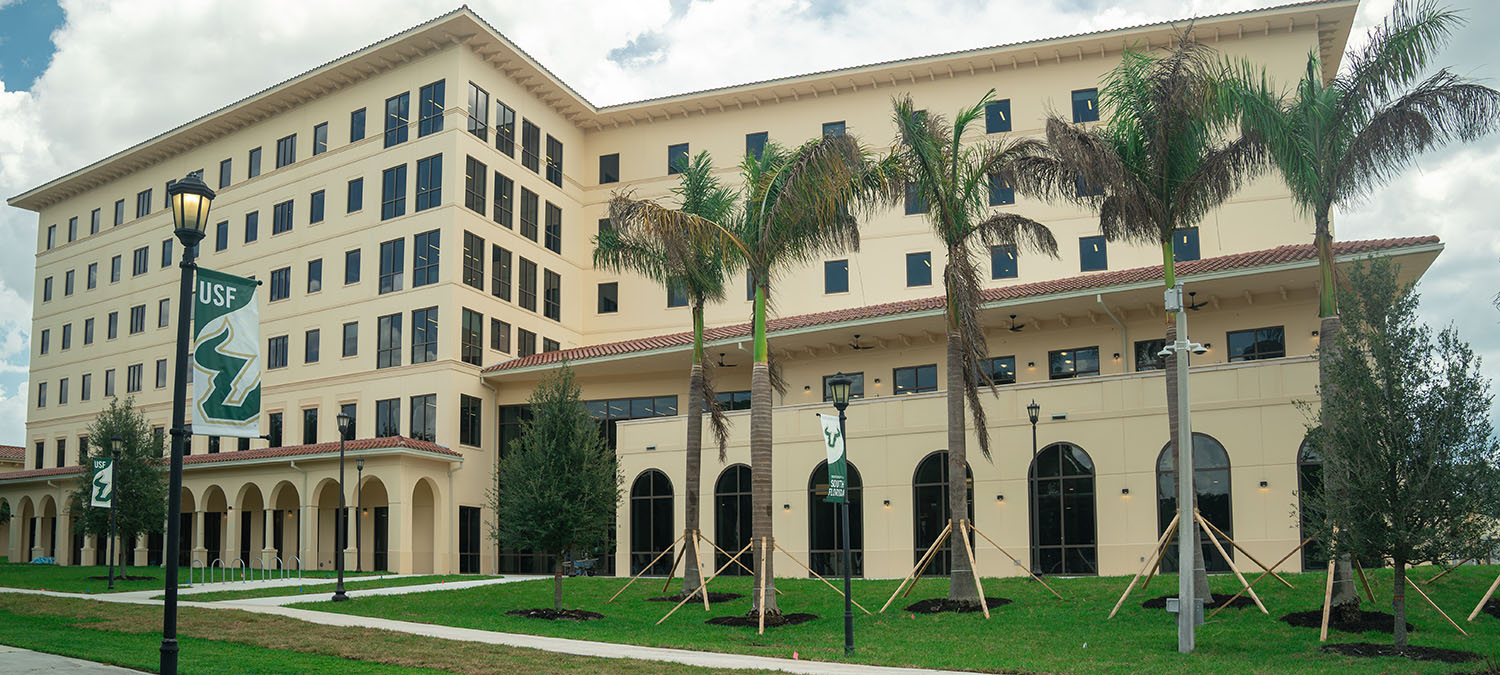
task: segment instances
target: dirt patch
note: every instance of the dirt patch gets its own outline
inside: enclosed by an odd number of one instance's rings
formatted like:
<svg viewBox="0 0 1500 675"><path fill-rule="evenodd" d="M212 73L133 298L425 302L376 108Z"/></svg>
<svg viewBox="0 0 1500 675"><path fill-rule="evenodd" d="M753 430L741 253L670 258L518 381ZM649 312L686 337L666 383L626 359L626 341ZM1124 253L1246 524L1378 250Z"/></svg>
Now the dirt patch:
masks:
<svg viewBox="0 0 1500 675"><path fill-rule="evenodd" d="M920 600L904 609L911 613L934 614L946 612L968 613L981 611L981 605L977 602L971 603L940 598ZM1010 599L997 597L986 597L985 602L990 609L994 609L1012 602Z"/></svg>
<svg viewBox="0 0 1500 675"><path fill-rule="evenodd" d="M144 576L129 576L117 575L113 578L117 581L153 581L157 579L156 577ZM108 581L110 577L106 576L96 576L86 577L87 580Z"/></svg>
<svg viewBox="0 0 1500 675"><path fill-rule="evenodd" d="M820 618L816 615L805 613L793 613L791 614L767 614L764 624L767 628L794 625ZM710 618L705 623L712 625L736 627L759 627L759 615L753 612L745 615L740 615Z"/></svg>
<svg viewBox="0 0 1500 675"><path fill-rule="evenodd" d="M1500 618L1500 598L1489 600L1482 611L1496 618Z"/></svg>
<svg viewBox="0 0 1500 675"><path fill-rule="evenodd" d="M1230 594L1213 593L1211 602L1206 604L1206 610L1211 611L1230 601L1234 596ZM1165 609L1168 598L1175 598L1175 595L1157 597L1145 601L1140 605L1146 609ZM1255 601L1246 594L1242 594L1230 603L1230 607L1235 609L1255 606Z"/></svg>
<svg viewBox="0 0 1500 675"><path fill-rule="evenodd" d="M506 615L538 619L580 621L604 619L604 615L583 610L569 609L558 610L550 608L538 608L534 609L522 609L506 611Z"/></svg>
<svg viewBox="0 0 1500 675"><path fill-rule="evenodd" d="M1388 613L1359 610L1355 612L1333 612L1330 618L1329 628L1343 632L1356 633L1375 631L1386 633L1394 633L1394 616ZM1321 628L1322 610L1288 613L1280 619L1293 626L1317 629ZM1408 632L1413 632L1417 629L1408 622L1407 627Z"/></svg>
<svg viewBox="0 0 1500 675"><path fill-rule="evenodd" d="M742 594L725 592L711 592L708 594L710 603L726 602L743 598ZM684 598L683 593L678 594L648 598L647 601L654 602L681 602ZM701 602L701 594L694 592L691 597Z"/></svg>
<svg viewBox="0 0 1500 675"><path fill-rule="evenodd" d="M1409 646L1403 649L1387 644L1359 643L1336 643L1322 646L1320 651L1358 657L1381 657L1385 656L1400 657L1418 661L1438 661L1446 663L1460 663L1476 661L1482 658L1480 655L1472 652L1424 646Z"/></svg>

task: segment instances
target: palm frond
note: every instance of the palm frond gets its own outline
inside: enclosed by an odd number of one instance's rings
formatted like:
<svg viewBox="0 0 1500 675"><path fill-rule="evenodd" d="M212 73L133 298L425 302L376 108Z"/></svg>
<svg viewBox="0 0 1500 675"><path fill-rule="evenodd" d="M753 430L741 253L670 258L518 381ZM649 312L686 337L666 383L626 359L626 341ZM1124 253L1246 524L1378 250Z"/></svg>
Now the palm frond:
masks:
<svg viewBox="0 0 1500 675"><path fill-rule="evenodd" d="M715 363L710 359L706 359L701 362L701 393L709 412L710 427L718 448L718 458L721 463L727 461L727 445L729 434L728 422L723 405L717 400L715 382Z"/></svg>
<svg viewBox="0 0 1500 675"><path fill-rule="evenodd" d="M1382 102L1387 100L1419 78L1432 55L1445 44L1453 33L1466 22L1457 12L1440 7L1429 0L1416 1L1398 0L1389 16L1369 30L1364 48L1346 56L1348 65L1346 74L1336 78L1331 87L1341 92L1335 118L1371 119Z"/></svg>
<svg viewBox="0 0 1500 675"><path fill-rule="evenodd" d="M773 172L759 209L762 220L758 223L760 234L758 245L763 255L780 265L813 261L825 254L859 250L859 230L856 212L867 213L871 207L856 200L865 177L868 160L866 152L852 135L827 135L810 141L790 153L788 160Z"/></svg>
<svg viewBox="0 0 1500 675"><path fill-rule="evenodd" d="M1245 135L1224 146L1208 149L1193 168L1176 187L1172 200L1175 206L1173 229L1193 226L1212 210L1225 202L1246 183L1267 167L1267 150L1258 136Z"/></svg>
<svg viewBox="0 0 1500 675"><path fill-rule="evenodd" d="M1019 250L1039 253L1056 258L1058 254L1057 243L1049 228L1039 222L1014 213L1000 212L994 214L977 224L975 229L986 246L1003 245L1014 245Z"/></svg>

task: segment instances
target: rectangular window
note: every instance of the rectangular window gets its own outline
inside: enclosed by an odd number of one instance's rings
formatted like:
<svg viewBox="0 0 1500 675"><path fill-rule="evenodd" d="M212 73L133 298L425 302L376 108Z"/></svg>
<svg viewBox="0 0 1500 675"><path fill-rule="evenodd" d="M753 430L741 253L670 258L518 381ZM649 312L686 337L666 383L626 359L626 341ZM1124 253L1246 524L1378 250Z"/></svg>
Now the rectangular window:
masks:
<svg viewBox="0 0 1500 675"><path fill-rule="evenodd" d="M62 328L61 339L61 350L67 350L71 348L71 339L72 329L71 331L72 323L64 324Z"/></svg>
<svg viewBox="0 0 1500 675"><path fill-rule="evenodd" d="M544 270L543 278L544 282L543 311L544 317L560 322L561 286L560 274L549 270Z"/></svg>
<svg viewBox="0 0 1500 675"><path fill-rule="evenodd" d="M542 352L552 352L560 350L560 343L553 339L547 338L543 338L542 343Z"/></svg>
<svg viewBox="0 0 1500 675"><path fill-rule="evenodd" d="M487 166L469 155L466 159L465 190L465 207L482 215L486 213L486 188L488 181L488 171Z"/></svg>
<svg viewBox="0 0 1500 675"><path fill-rule="evenodd" d="M254 178L259 176L261 172L261 165L262 147L257 147L250 150L248 157L247 178Z"/></svg>
<svg viewBox="0 0 1500 675"><path fill-rule="evenodd" d="M101 214L101 209L96 208L91 211L90 216L90 235L97 234L100 230L102 217Z"/></svg>
<svg viewBox="0 0 1500 675"><path fill-rule="evenodd" d="M824 294L845 293L849 291L849 270L848 259L843 260L825 261L824 265L825 287Z"/></svg>
<svg viewBox="0 0 1500 675"><path fill-rule="evenodd" d="M284 413L280 412L269 413L268 422L268 442L270 448L282 447L283 435L283 431Z"/></svg>
<svg viewBox="0 0 1500 675"><path fill-rule="evenodd" d="M1161 355L1166 344L1164 339L1151 339L1134 342L1134 359L1136 372L1140 372L1164 369L1166 357Z"/></svg>
<svg viewBox="0 0 1500 675"><path fill-rule="evenodd" d="M358 322L349 322L342 325L342 345L341 356L346 357L358 356Z"/></svg>
<svg viewBox="0 0 1500 675"><path fill-rule="evenodd" d="M537 264L523 257L519 257L519 287L518 300L521 307L534 312L536 308L537 274Z"/></svg>
<svg viewBox="0 0 1500 675"><path fill-rule="evenodd" d="M304 364L309 364L318 362L320 358L320 329L310 329L305 332Z"/></svg>
<svg viewBox="0 0 1500 675"><path fill-rule="evenodd" d="M989 205L994 206L1011 205L1015 203L1015 196L1014 187L998 175L991 174L988 178L989 196Z"/></svg>
<svg viewBox="0 0 1500 675"><path fill-rule="evenodd" d="M846 373L845 376L851 380L850 392L849 396L850 400L864 398L864 376L862 372L855 373ZM828 402L833 400L831 387L829 383L833 376L827 375L822 377L822 383L823 401ZM748 395L746 404L744 409L748 409Z"/></svg>
<svg viewBox="0 0 1500 675"><path fill-rule="evenodd" d="M58 467L64 467L67 463L66 457L67 453L67 439L57 439L56 444L56 461Z"/></svg>
<svg viewBox="0 0 1500 675"><path fill-rule="evenodd" d="M435 361L437 357L438 319L438 307L430 307L412 311L412 338L411 345L412 349L411 362L413 364Z"/></svg>
<svg viewBox="0 0 1500 675"><path fill-rule="evenodd" d="M1075 123L1098 121L1099 117L1098 106L1098 88L1076 90L1072 92L1072 116Z"/></svg>
<svg viewBox="0 0 1500 675"><path fill-rule="evenodd" d="M464 445L481 446L481 402L479 398L460 394L460 411L459 442Z"/></svg>
<svg viewBox="0 0 1500 675"><path fill-rule="evenodd" d="M268 369L274 369L285 368L288 364L288 339L285 335L269 338L267 351Z"/></svg>
<svg viewBox="0 0 1500 675"><path fill-rule="evenodd" d="M938 390L936 364L919 366L897 368L893 369L894 393L898 395L931 392Z"/></svg>
<svg viewBox="0 0 1500 675"><path fill-rule="evenodd" d="M46 238L46 245L45 243L46 250L50 250L55 247L56 241L56 224L48 226Z"/></svg>
<svg viewBox="0 0 1500 675"><path fill-rule="evenodd" d="M496 149L511 157L515 157L515 122L516 118L515 111L506 104L496 101L495 135Z"/></svg>
<svg viewBox="0 0 1500 675"><path fill-rule="evenodd" d="M315 125L313 132L313 141L312 154L315 156L323 153L327 151L328 141L328 123L325 122Z"/></svg>
<svg viewBox="0 0 1500 675"><path fill-rule="evenodd" d="M837 121L835 122L827 122L822 124L822 136L839 136L844 135L846 126L844 121Z"/></svg>
<svg viewBox="0 0 1500 675"><path fill-rule="evenodd" d="M381 219L383 220L401 216L405 214L406 181L406 172L407 168L405 164L383 170L382 181L382 207Z"/></svg>
<svg viewBox="0 0 1500 675"><path fill-rule="evenodd" d="M40 354L44 355L48 354L50 347L50 329L44 329L41 331L40 348Z"/></svg>
<svg viewBox="0 0 1500 675"><path fill-rule="evenodd" d="M345 277L344 282L346 285L360 282L361 262L361 249L346 250L345 259Z"/></svg>
<svg viewBox="0 0 1500 675"><path fill-rule="evenodd" d="M517 357L524 357L537 353L536 342L536 334L524 329L517 329Z"/></svg>
<svg viewBox="0 0 1500 675"><path fill-rule="evenodd" d="M48 277L44 279L42 296L43 302L50 302L53 294L53 277Z"/></svg>
<svg viewBox="0 0 1500 675"><path fill-rule="evenodd" d="M437 283L439 279L440 237L440 229L416 234L413 239L413 288Z"/></svg>
<svg viewBox="0 0 1500 675"><path fill-rule="evenodd" d="M545 223L544 246L549 250L560 255L561 251L562 227L562 209L548 201L545 206Z"/></svg>
<svg viewBox="0 0 1500 675"><path fill-rule="evenodd" d="M491 294L506 301L511 301L512 275L512 253L508 250L499 246L491 246Z"/></svg>
<svg viewBox="0 0 1500 675"><path fill-rule="evenodd" d="M353 213L362 210L364 186L362 177L348 181L347 190L346 213Z"/></svg>
<svg viewBox="0 0 1500 675"><path fill-rule="evenodd" d="M1103 194L1103 186L1089 181L1080 173L1074 177L1075 189L1079 197L1097 196Z"/></svg>
<svg viewBox="0 0 1500 675"><path fill-rule="evenodd" d="M158 309L158 327L167 327L170 322L170 298L164 298L159 300ZM66 336L66 330L64 335Z"/></svg>
<svg viewBox="0 0 1500 675"><path fill-rule="evenodd" d="M522 163L524 167L534 172L539 172L540 166L541 139L539 127L528 120L522 119Z"/></svg>
<svg viewBox="0 0 1500 675"><path fill-rule="evenodd" d="M1199 230L1196 226L1188 228L1179 228L1174 231L1173 252L1174 262L1180 262L1195 261L1200 259Z"/></svg>
<svg viewBox="0 0 1500 675"><path fill-rule="evenodd" d="M309 219L309 223L314 224L324 221L325 195L325 191L319 190L310 194Z"/></svg>
<svg viewBox="0 0 1500 675"><path fill-rule="evenodd" d="M400 436L399 422L400 418L400 399L384 399L376 401L376 418L375 435L382 438Z"/></svg>
<svg viewBox="0 0 1500 675"><path fill-rule="evenodd" d="M546 163L545 179L556 186L562 187L563 163L563 143L549 134L546 138Z"/></svg>
<svg viewBox="0 0 1500 675"><path fill-rule="evenodd" d="M494 175L494 192L493 217L494 221L507 228L513 228L513 202L514 184L512 180L497 171Z"/></svg>
<svg viewBox="0 0 1500 675"><path fill-rule="evenodd" d="M463 283L477 289L484 290L484 261L485 243L484 239L472 233L465 231L464 236L463 259Z"/></svg>
<svg viewBox="0 0 1500 675"><path fill-rule="evenodd" d="M172 257L173 239L168 239L162 241L161 248L161 267L166 268L172 266Z"/></svg>
<svg viewBox="0 0 1500 675"><path fill-rule="evenodd" d="M445 80L440 80L421 87L419 91L420 113L418 129L419 138L443 130L443 112L445 105Z"/></svg>
<svg viewBox="0 0 1500 675"><path fill-rule="evenodd" d="M366 128L366 108L361 108L351 112L350 119L350 131L349 142L352 143L362 140L365 136Z"/></svg>
<svg viewBox="0 0 1500 675"><path fill-rule="evenodd" d="M538 228L539 200L537 195L524 187L521 190L521 224L520 231L521 235L535 242L538 238Z"/></svg>
<svg viewBox="0 0 1500 675"><path fill-rule="evenodd" d="M761 159L764 149L768 142L768 132L748 133L745 138L745 155L752 156L757 160Z"/></svg>
<svg viewBox="0 0 1500 675"><path fill-rule="evenodd" d="M167 387L168 375L167 363L166 359L157 359L155 365L155 387L159 389Z"/></svg>
<svg viewBox="0 0 1500 675"><path fill-rule="evenodd" d="M685 169L689 160L689 143L670 145L667 149L667 174L672 175L680 173Z"/></svg>
<svg viewBox="0 0 1500 675"><path fill-rule="evenodd" d="M244 238L244 243L248 243L256 241L258 237L258 211L253 211L245 215Z"/></svg>
<svg viewBox="0 0 1500 675"><path fill-rule="evenodd" d="M1229 362L1278 358L1282 358L1286 356L1284 326L1273 326L1258 329L1228 332L1227 337Z"/></svg>
<svg viewBox="0 0 1500 675"><path fill-rule="evenodd" d="M111 397L115 396L115 375L116 371L113 369L107 369L105 372L104 396Z"/></svg>
<svg viewBox="0 0 1500 675"><path fill-rule="evenodd" d="M269 302L287 299L290 294L290 267L285 267L271 271Z"/></svg>
<svg viewBox="0 0 1500 675"><path fill-rule="evenodd" d="M598 283L597 292L597 313L602 314L616 313L618 310L618 282Z"/></svg>
<svg viewBox="0 0 1500 675"><path fill-rule="evenodd" d="M317 443L318 410L315 408L303 409L303 444L310 445Z"/></svg>
<svg viewBox="0 0 1500 675"><path fill-rule="evenodd" d="M722 392L716 392L715 398L722 410L726 411L749 410L751 406L751 399L749 390L744 391ZM859 381L862 382L862 373L853 375L859 376ZM705 405L705 413L708 409Z"/></svg>
<svg viewBox="0 0 1500 675"><path fill-rule="evenodd" d="M277 140L277 144L275 165L278 169L291 164L295 162L296 156L296 135L294 134Z"/></svg>
<svg viewBox="0 0 1500 675"><path fill-rule="evenodd" d="M77 240L78 220L76 216L74 217L70 217L68 223L68 241L71 242Z"/></svg>
<svg viewBox="0 0 1500 675"><path fill-rule="evenodd" d="M1018 278L1018 268L1017 251L1015 245L1002 245L992 246L990 250L991 254L991 279Z"/></svg>
<svg viewBox="0 0 1500 675"><path fill-rule="evenodd" d="M136 218L146 217L151 211L151 201L152 189L147 189L138 193L137 198Z"/></svg>
<svg viewBox="0 0 1500 675"><path fill-rule="evenodd" d="M388 148L408 140L409 128L409 109L410 97L409 92L405 92L386 100L385 111L386 109L384 147Z"/></svg>
<svg viewBox="0 0 1500 675"><path fill-rule="evenodd" d="M985 109L985 115L986 133L995 133L1008 132L1012 130L1010 99L1003 99L987 103Z"/></svg>
<svg viewBox="0 0 1500 675"><path fill-rule="evenodd" d="M1004 385L1016 383L1016 364L1014 356L1003 356L1001 357L994 357L981 362L983 371L995 385Z"/></svg>
<svg viewBox="0 0 1500 675"><path fill-rule="evenodd" d="M307 293L315 293L321 290L322 259L316 259L308 262L307 271Z"/></svg>
<svg viewBox="0 0 1500 675"><path fill-rule="evenodd" d="M1099 353L1098 346L1068 350L1049 351L1049 379L1056 380L1099 375Z"/></svg>
<svg viewBox="0 0 1500 675"><path fill-rule="evenodd" d="M682 307L686 307L689 303L689 299L686 293L680 285L672 284L667 287L667 308Z"/></svg>
<svg viewBox="0 0 1500 675"><path fill-rule="evenodd" d="M1081 237L1079 246L1080 254L1080 270L1085 272L1103 270L1107 269L1107 250L1105 237L1095 236Z"/></svg>
<svg viewBox="0 0 1500 675"><path fill-rule="evenodd" d="M126 393L136 393L141 391L143 382L143 364L134 364L127 367L127 380Z"/></svg>
<svg viewBox="0 0 1500 675"><path fill-rule="evenodd" d="M377 368L395 367L402 365L402 315L398 313L378 317L377 324Z"/></svg>
<svg viewBox="0 0 1500 675"><path fill-rule="evenodd" d="M86 274L86 290L92 290L97 287L98 269L98 263L89 263Z"/></svg>
<svg viewBox="0 0 1500 675"><path fill-rule="evenodd" d="M227 249L229 237L229 223L227 220L216 223L215 230L215 251L222 251Z"/></svg>
<svg viewBox="0 0 1500 675"><path fill-rule="evenodd" d="M66 405L68 401L69 378L60 378L58 385L59 399L58 401L59 405ZM59 461L61 464L63 457L63 453L59 451Z"/></svg>
<svg viewBox="0 0 1500 675"><path fill-rule="evenodd" d="M488 140L489 103L489 93L470 81L468 91L468 119L467 130L482 140Z"/></svg>
<svg viewBox="0 0 1500 675"><path fill-rule="evenodd" d="M219 171L218 188L222 189L229 186L232 180L232 158L221 160L219 167Z"/></svg>
<svg viewBox="0 0 1500 675"><path fill-rule="evenodd" d="M381 243L380 250L379 295L402 290L404 286L403 282L404 260L404 239L396 239Z"/></svg>
<svg viewBox="0 0 1500 675"><path fill-rule="evenodd" d="M208 439L207 450L208 454L218 454L221 450L221 438L218 436L210 436Z"/></svg>
<svg viewBox="0 0 1500 675"><path fill-rule="evenodd" d="M415 440L431 442L436 442L436 394L431 394L411 397L411 414L410 437Z"/></svg>
<svg viewBox="0 0 1500 675"><path fill-rule="evenodd" d="M86 346L92 344L94 340L94 333L95 319L91 317L85 319L83 330L83 344Z"/></svg>
<svg viewBox="0 0 1500 675"><path fill-rule="evenodd" d="M272 234L273 236L291 231L293 227L294 201L290 200L273 205L273 225Z"/></svg>
<svg viewBox="0 0 1500 675"><path fill-rule="evenodd" d="M107 316L107 339L111 340L117 338L118 334L118 324L119 312L109 312Z"/></svg>
<svg viewBox="0 0 1500 675"><path fill-rule="evenodd" d="M932 282L931 252L906 253L906 287L930 286Z"/></svg>
<svg viewBox="0 0 1500 675"><path fill-rule="evenodd" d="M620 180L619 163L619 153L599 156L599 185L616 183Z"/></svg>
<svg viewBox="0 0 1500 675"><path fill-rule="evenodd" d="M491 337L490 340L490 348L499 351L506 353L510 353L510 331L511 327L509 323L501 320L492 318L490 322Z"/></svg>
<svg viewBox="0 0 1500 675"><path fill-rule="evenodd" d="M916 184L908 181L905 186L904 199L903 197L904 215L910 215L923 214L927 212L927 205L924 197L920 193Z"/></svg>
<svg viewBox="0 0 1500 675"><path fill-rule="evenodd" d="M441 202L442 172L442 157L440 154L418 160L416 167L416 181L415 204L414 213L439 206Z"/></svg>
<svg viewBox="0 0 1500 675"><path fill-rule="evenodd" d="M86 373L81 376L79 401L89 401L91 398L91 389L92 375ZM86 442L83 446L86 447Z"/></svg>
<svg viewBox="0 0 1500 675"><path fill-rule="evenodd" d="M73 294L75 286L75 270L67 270L65 274L64 293L65 297L71 296Z"/></svg>
<svg viewBox="0 0 1500 675"><path fill-rule="evenodd" d="M119 226L124 222L125 216L125 199L120 199L115 202L114 207L114 213L113 226Z"/></svg>
<svg viewBox="0 0 1500 675"><path fill-rule="evenodd" d="M130 307L130 334L134 335L144 332L146 312L146 306L143 304Z"/></svg>
<svg viewBox="0 0 1500 675"><path fill-rule="evenodd" d="M45 408L48 400L47 383L45 382L40 382L37 386L37 399L36 408Z"/></svg>
<svg viewBox="0 0 1500 675"><path fill-rule="evenodd" d="M483 333L483 327L484 317L479 313L464 307L461 317L461 360L472 365L482 365Z"/></svg>

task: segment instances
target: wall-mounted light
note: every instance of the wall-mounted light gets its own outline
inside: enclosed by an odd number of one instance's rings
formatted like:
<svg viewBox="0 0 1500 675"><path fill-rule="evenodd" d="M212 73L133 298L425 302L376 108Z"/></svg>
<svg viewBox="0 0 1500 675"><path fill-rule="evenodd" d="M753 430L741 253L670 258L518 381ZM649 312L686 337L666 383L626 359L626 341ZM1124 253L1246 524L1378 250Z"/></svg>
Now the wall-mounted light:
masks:
<svg viewBox="0 0 1500 675"><path fill-rule="evenodd" d="M996 497L996 501L999 502L1003 502L1004 500L1004 495L1002 494L997 494Z"/></svg>
<svg viewBox="0 0 1500 675"><path fill-rule="evenodd" d="M1212 348L1212 344L1208 342L1206 342L1202 343L1202 345L1205 350L1208 350Z"/></svg>
<svg viewBox="0 0 1500 675"><path fill-rule="evenodd" d="M1262 489L1267 489L1268 487L1268 481L1264 480L1263 480L1259 482L1259 487Z"/></svg>
<svg viewBox="0 0 1500 675"><path fill-rule="evenodd" d="M1113 353L1113 360L1118 361L1122 358L1120 353Z"/></svg>
<svg viewBox="0 0 1500 675"><path fill-rule="evenodd" d="M884 499L883 504L884 508L889 509L891 508L891 501L888 499Z"/></svg>
<svg viewBox="0 0 1500 675"><path fill-rule="evenodd" d="M805 385L804 388L804 392L809 392L812 390L811 389L810 385Z"/></svg>
<svg viewBox="0 0 1500 675"><path fill-rule="evenodd" d="M1027 365L1028 368L1035 368L1035 363L1034 361L1032 362L1028 362Z"/></svg>
<svg viewBox="0 0 1500 675"><path fill-rule="evenodd" d="M879 378L875 378L874 380L874 384L878 386L879 385L881 384L881 379Z"/></svg>
<svg viewBox="0 0 1500 675"><path fill-rule="evenodd" d="M783 507L785 512L790 512L790 504L784 504Z"/></svg>
<svg viewBox="0 0 1500 675"><path fill-rule="evenodd" d="M1131 493L1130 492L1129 488L1122 488L1121 491L1121 495L1123 496L1127 496Z"/></svg>
<svg viewBox="0 0 1500 675"><path fill-rule="evenodd" d="M1319 337L1319 333L1320 334L1318 330L1312 330L1311 333L1311 337L1315 338Z"/></svg>

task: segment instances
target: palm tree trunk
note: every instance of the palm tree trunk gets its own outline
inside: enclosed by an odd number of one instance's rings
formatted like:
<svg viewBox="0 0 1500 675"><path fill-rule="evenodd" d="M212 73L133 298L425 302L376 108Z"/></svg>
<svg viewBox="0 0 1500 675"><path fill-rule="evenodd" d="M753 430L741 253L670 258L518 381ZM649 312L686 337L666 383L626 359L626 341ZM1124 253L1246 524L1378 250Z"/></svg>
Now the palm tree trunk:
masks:
<svg viewBox="0 0 1500 675"><path fill-rule="evenodd" d="M774 557L770 555L774 542L772 511L772 391L765 333L767 287L758 284L756 288L753 327L754 342L753 363L751 374L751 426L750 430L753 556L751 569L755 571L755 583L752 595L752 612L761 612L760 599L764 597L764 613L774 615L780 613L774 586Z"/></svg>
<svg viewBox="0 0 1500 675"><path fill-rule="evenodd" d="M1170 350L1165 363L1165 380L1173 474L1172 495L1180 494L1180 481L1184 479L1180 461L1180 451L1184 447L1178 431L1181 405L1177 395L1179 378L1177 367L1178 351ZM1197 533L1199 541L1192 546L1193 561L1178 561L1178 573L1194 573L1194 592L1196 598L1204 600L1206 605L1212 604L1212 597L1202 553L1202 535L1199 528L1182 527L1178 530L1180 538L1188 528ZM1164 276L1165 288L1171 288L1176 285L1174 240L1169 237L1163 241ZM1166 312L1165 344L1169 347L1178 340L1175 313ZM1197 492L1194 484L1192 505L1180 510L1186 520L1197 508ZM1191 452L1193 442L1189 439L1187 447ZM1193 481L1197 476L1188 476L1187 480ZM1191 564L1190 572L1183 568Z"/></svg>
<svg viewBox="0 0 1500 675"><path fill-rule="evenodd" d="M702 582L697 564L698 558L698 544L695 534L700 525L702 412L704 405L702 398L703 367L696 357L691 369L686 414L687 438L686 443L685 513L684 524L686 537L682 593L684 597L697 592ZM695 307L695 313L701 313L701 307Z"/></svg>
<svg viewBox="0 0 1500 675"><path fill-rule="evenodd" d="M955 524L953 534L949 537L950 575L949 600L979 604L979 594L960 538L962 535L955 521L968 517L968 499L964 386L964 362L957 328L950 318L947 337L946 358L947 415L948 487L948 509Z"/></svg>
<svg viewBox="0 0 1500 675"><path fill-rule="evenodd" d="M1315 216L1315 247L1319 262L1320 275L1319 310L1321 319L1320 323L1318 349L1319 367L1319 393L1320 401L1329 399L1333 394L1333 379L1328 369L1333 357L1341 322L1337 312L1336 275L1333 258L1331 224L1326 210L1320 210ZM1331 601L1332 611L1343 614L1357 611L1360 603L1359 595L1353 580L1352 561L1348 554L1341 554L1334 559L1334 587ZM1323 473L1324 490L1337 489L1344 481L1325 465ZM1320 412L1320 423L1326 430L1332 422L1326 413Z"/></svg>

